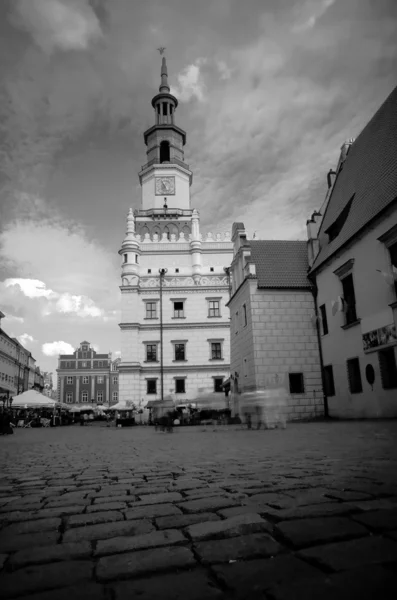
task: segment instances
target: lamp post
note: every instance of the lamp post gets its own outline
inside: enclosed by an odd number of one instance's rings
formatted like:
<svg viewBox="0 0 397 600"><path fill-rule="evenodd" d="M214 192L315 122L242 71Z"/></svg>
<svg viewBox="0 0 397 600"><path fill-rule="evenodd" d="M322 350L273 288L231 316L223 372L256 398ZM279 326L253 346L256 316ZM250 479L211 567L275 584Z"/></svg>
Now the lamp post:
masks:
<svg viewBox="0 0 397 600"><path fill-rule="evenodd" d="M164 377L163 366L164 368L163 361L163 314L162 293L162 289L163 281L164 277L167 272L167 269L163 268L159 269L160 279L160 368L161 390L161 401L165 400L164 399Z"/></svg>
<svg viewBox="0 0 397 600"><path fill-rule="evenodd" d="M229 299L231 296L231 268L229 267L224 267L223 269L228 279L228 285L229 295Z"/></svg>

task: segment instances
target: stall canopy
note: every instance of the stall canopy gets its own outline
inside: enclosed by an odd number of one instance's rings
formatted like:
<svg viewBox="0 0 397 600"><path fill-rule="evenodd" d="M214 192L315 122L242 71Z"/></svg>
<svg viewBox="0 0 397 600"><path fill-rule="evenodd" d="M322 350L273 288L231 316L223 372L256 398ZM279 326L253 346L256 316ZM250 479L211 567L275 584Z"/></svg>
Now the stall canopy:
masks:
<svg viewBox="0 0 397 600"><path fill-rule="evenodd" d="M135 404L131 401L127 401L123 402L119 402L113 405L108 409L112 410L116 410L118 411L123 410L130 411L135 409L136 408Z"/></svg>
<svg viewBox="0 0 397 600"><path fill-rule="evenodd" d="M18 395L13 397L13 401L12 406L15 408L19 407L24 408L36 408L43 407L53 408L59 405L58 401L52 400L46 396L35 390L28 390Z"/></svg>

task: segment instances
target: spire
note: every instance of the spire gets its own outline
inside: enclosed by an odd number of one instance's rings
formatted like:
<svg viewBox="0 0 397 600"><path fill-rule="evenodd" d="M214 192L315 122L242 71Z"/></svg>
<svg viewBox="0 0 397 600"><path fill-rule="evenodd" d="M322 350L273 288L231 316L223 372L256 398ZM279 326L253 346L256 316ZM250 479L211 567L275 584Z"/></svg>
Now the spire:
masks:
<svg viewBox="0 0 397 600"><path fill-rule="evenodd" d="M170 93L170 88L168 84L168 75L166 62L166 58L163 56L162 60L161 75L161 84L159 88L159 92L162 93Z"/></svg>
<svg viewBox="0 0 397 600"><path fill-rule="evenodd" d="M130 234L133 234L134 237L135 233L135 221L133 212L132 208L130 208L128 213L127 220L127 237L129 233Z"/></svg>

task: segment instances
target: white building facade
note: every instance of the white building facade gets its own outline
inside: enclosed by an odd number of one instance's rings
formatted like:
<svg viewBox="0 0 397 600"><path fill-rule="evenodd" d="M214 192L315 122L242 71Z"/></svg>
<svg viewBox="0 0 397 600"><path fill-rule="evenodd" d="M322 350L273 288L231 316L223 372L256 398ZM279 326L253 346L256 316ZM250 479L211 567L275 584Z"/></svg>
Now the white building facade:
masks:
<svg viewBox="0 0 397 600"><path fill-rule="evenodd" d="M199 212L190 206L190 190L193 174L184 160L183 148L186 142L186 133L175 124L175 110L179 102L169 91L166 62L163 57L159 93L152 100L156 124L143 134L147 150L147 162L139 174L142 193L140 208L129 212L127 219L127 232L119 253L122 257L121 278L121 361L119 367L119 401L132 401L142 407L152 400L160 400L171 395L179 406L194 401L199 393L206 392L223 394L222 384L229 376L230 356L229 312L226 307L229 297L229 278L224 269L230 265L233 255L230 233L201 235Z"/></svg>

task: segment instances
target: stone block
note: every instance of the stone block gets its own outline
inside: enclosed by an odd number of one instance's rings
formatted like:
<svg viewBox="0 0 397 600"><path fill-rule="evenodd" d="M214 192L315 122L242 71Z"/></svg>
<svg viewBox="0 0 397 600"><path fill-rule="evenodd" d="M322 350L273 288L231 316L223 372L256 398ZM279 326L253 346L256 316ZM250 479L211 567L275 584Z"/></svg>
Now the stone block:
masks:
<svg viewBox="0 0 397 600"><path fill-rule="evenodd" d="M340 517L333 517L325 518L319 517L319 518L296 520L278 523L275 528L286 540L296 548L300 548L326 542L349 539L368 535L367 529L348 519Z"/></svg>
<svg viewBox="0 0 397 600"><path fill-rule="evenodd" d="M89 561L65 561L65 562L36 566L25 567L14 572L3 574L1 578L1 590L4 598L11 598L32 592L36 592L48 590L52 590L53 598L58 598L57 592L53 590L90 579L93 569L93 564Z"/></svg>
<svg viewBox="0 0 397 600"><path fill-rule="evenodd" d="M105 512L109 511L118 510L118 511L126 509L127 507L126 503L122 502L107 502L109 503L101 504L96 504L88 506L87 507L86 512L88 513Z"/></svg>
<svg viewBox="0 0 397 600"><path fill-rule="evenodd" d="M46 519L39 519L30 521L26 521L19 523L10 524L0 531L0 541L3 537L16 535L21 534L33 533L47 531L57 531L61 524L61 518L48 518Z"/></svg>
<svg viewBox="0 0 397 600"><path fill-rule="evenodd" d="M148 518L149 519L162 516L177 515L182 514L180 510L175 506L171 504L161 504L159 505L149 505L140 507L125 511L125 516L127 520L131 520Z"/></svg>
<svg viewBox="0 0 397 600"><path fill-rule="evenodd" d="M224 539L199 542L195 544L194 549L203 564L212 564L226 562L233 560L243 560L253 558L265 558L276 555L283 550L282 546L278 543L268 534L259 533L255 534L247 535Z"/></svg>
<svg viewBox="0 0 397 600"><path fill-rule="evenodd" d="M0 572L3 567L5 562L8 558L8 554L0 554Z"/></svg>
<svg viewBox="0 0 397 600"><path fill-rule="evenodd" d="M225 565L220 565L211 567L216 576L229 590L233 590L237 597L250 599L264 597L259 595L276 585L288 581L291 585L294 581L301 580L310 580L310 584L313 580L323 576L322 572L296 557L289 555L280 555L270 559L257 559Z"/></svg>
<svg viewBox="0 0 397 600"><path fill-rule="evenodd" d="M85 507L84 505L76 505L74 506L68 506L53 508L47 508L41 509L39 513L36 513L37 517L48 518L60 517L78 514L80 514L84 511Z"/></svg>
<svg viewBox="0 0 397 600"><path fill-rule="evenodd" d="M183 511L187 513L205 512L213 510L213 511L234 506L241 504L240 502L231 498L210 497L194 500L189 500L183 503L178 504L178 507L182 508Z"/></svg>
<svg viewBox="0 0 397 600"><path fill-rule="evenodd" d="M110 510L107 511L85 514L74 515L67 517L67 528L80 527L86 525L93 525L110 522L119 521L123 521L123 513Z"/></svg>
<svg viewBox="0 0 397 600"><path fill-rule="evenodd" d="M85 541L77 543L68 543L37 547L31 547L17 552L10 557L9 564L12 570L17 569L31 565L36 565L75 559L89 558L92 551L90 542Z"/></svg>
<svg viewBox="0 0 397 600"><path fill-rule="evenodd" d="M19 600L70 600L71 597L74 600L109 600L108 592L105 586L92 582L87 583L83 582L77 583L79 584L53 590L44 591L28 595L28 596L19 597ZM56 595L54 598L54 592Z"/></svg>
<svg viewBox="0 0 397 600"><path fill-rule="evenodd" d="M192 567L197 564L191 551L185 547L178 547L169 546L169 547L140 551L113 556L107 556L100 559L97 566L96 573L97 579L102 582L126 578L128 577L132 578L151 573L157 573L161 571Z"/></svg>
<svg viewBox="0 0 397 600"><path fill-rule="evenodd" d="M40 532L15 535L9 535L5 536L0 539L0 552L14 552L19 550L36 546L45 546L55 544L57 543L60 537L59 533L55 531L49 532Z"/></svg>
<svg viewBox="0 0 397 600"><path fill-rule="evenodd" d="M186 527L198 523L210 521L219 521L220 517L214 513L195 513L193 514L182 514L160 517L155 519L156 525L159 529L175 529Z"/></svg>
<svg viewBox="0 0 397 600"><path fill-rule="evenodd" d="M353 540L329 544L299 551L299 555L303 558L313 561L334 571L339 571L367 565L371 565L397 561L397 543L389 539L373 536Z"/></svg>
<svg viewBox="0 0 397 600"><path fill-rule="evenodd" d="M93 505L115 503L113 502L119 503L123 503L134 502L135 500L135 496L124 495L122 496L118 496L94 497L93 500Z"/></svg>
<svg viewBox="0 0 397 600"><path fill-rule="evenodd" d="M140 535L154 530L153 525L148 521L143 520L141 521L128 521L130 522L121 521L83 527L76 527L65 532L63 536L63 542L78 542L84 540L91 541L108 539L119 536L126 535Z"/></svg>
<svg viewBox="0 0 397 600"><path fill-rule="evenodd" d="M184 480L179 478L177 481L173 481L170 486L170 490L175 491L182 491L199 488L206 487L206 483L200 480L196 479L188 479Z"/></svg>
<svg viewBox="0 0 397 600"><path fill-rule="evenodd" d="M170 529L171 530L155 531L147 534L137 535L131 537L125 536L114 538L108 540L98 541L95 553L95 556L102 556L132 551L180 544L187 541L184 535L179 531Z"/></svg>
<svg viewBox="0 0 397 600"><path fill-rule="evenodd" d="M379 532L397 529L397 507L394 509L376 511L354 516L355 521L364 525L370 529Z"/></svg>
<svg viewBox="0 0 397 600"><path fill-rule="evenodd" d="M263 506L252 504L246 504L248 505L238 506L218 511L216 513L224 519L226 519L240 515L249 514L260 514L264 510ZM207 513L210 514L212 513Z"/></svg>
<svg viewBox="0 0 397 600"><path fill-rule="evenodd" d="M145 505L151 505L164 503L177 502L183 500L183 498L181 494L177 492L167 492L169 493L155 494L139 495L139 501L133 504L131 504L131 508L133 508Z"/></svg>
<svg viewBox="0 0 397 600"><path fill-rule="evenodd" d="M208 573L201 569L194 569L193 571L168 574L151 576L150 578L120 582L112 585L115 596L115 600L131 600L136 597L145 600L211 600L224 598L223 592L215 587L213 581L209 579Z"/></svg>
<svg viewBox="0 0 397 600"><path fill-rule="evenodd" d="M350 514L356 510L353 504L347 503L328 503L285 509L279 510L269 507L263 507L263 514L267 514L278 520L286 520L301 519L317 517L337 516Z"/></svg>
<svg viewBox="0 0 397 600"><path fill-rule="evenodd" d="M271 531L271 525L257 514L244 514L231 517L222 521L197 523L186 528L186 532L193 541L209 539L218 539L238 536L253 533Z"/></svg>

